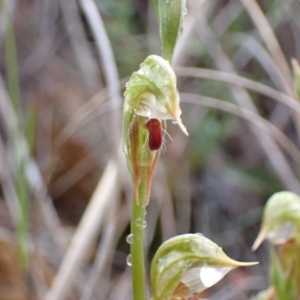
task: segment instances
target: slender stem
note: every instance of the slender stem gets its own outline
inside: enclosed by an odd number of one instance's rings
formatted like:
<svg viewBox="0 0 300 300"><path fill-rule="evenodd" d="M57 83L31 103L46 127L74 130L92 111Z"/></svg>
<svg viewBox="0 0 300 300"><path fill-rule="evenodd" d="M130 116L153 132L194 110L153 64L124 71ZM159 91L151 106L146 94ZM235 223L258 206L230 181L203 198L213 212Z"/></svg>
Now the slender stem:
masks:
<svg viewBox="0 0 300 300"><path fill-rule="evenodd" d="M142 168L142 174L139 189L139 206L134 200L132 211L131 228L131 232L133 237L133 241L131 245L132 276L133 294L133 300L146 300L145 270L144 257L144 236L145 220L146 198L146 179L145 175L146 171L145 168Z"/></svg>
<svg viewBox="0 0 300 300"><path fill-rule="evenodd" d="M4 20L6 23L6 29L4 37L4 45L7 79L8 91L19 122L17 126L14 129L13 134L13 148L15 157L20 157L20 132L19 128L22 127L21 113L20 90L19 83L18 64L16 43L13 20L13 14L9 12L7 1L0 1L0 8L4 13ZM19 202L20 214L18 217L17 226L18 248L18 256L20 267L23 271L28 268L29 259L27 251L28 229L28 219L29 197L28 183L25 172L25 164L23 155L21 159L16 165L18 169L15 175L15 187Z"/></svg>

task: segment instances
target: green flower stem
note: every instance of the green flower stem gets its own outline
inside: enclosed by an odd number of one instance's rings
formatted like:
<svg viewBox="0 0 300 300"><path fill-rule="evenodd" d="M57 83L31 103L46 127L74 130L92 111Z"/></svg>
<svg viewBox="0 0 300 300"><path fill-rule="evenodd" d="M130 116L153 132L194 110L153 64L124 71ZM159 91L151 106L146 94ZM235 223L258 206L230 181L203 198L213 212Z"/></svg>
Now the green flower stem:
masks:
<svg viewBox="0 0 300 300"><path fill-rule="evenodd" d="M133 300L146 300L145 270L144 257L144 237L145 221L146 199L146 168L141 168L141 179L139 187L139 206L134 200L132 211L131 228L132 238L133 236L131 247L132 276L133 292Z"/></svg>

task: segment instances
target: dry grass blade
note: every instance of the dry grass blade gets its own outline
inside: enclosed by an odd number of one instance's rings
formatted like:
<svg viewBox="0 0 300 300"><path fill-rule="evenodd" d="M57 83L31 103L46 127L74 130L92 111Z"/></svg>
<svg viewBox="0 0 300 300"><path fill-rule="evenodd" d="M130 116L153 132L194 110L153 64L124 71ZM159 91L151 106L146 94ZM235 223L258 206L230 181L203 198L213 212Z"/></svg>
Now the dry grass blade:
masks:
<svg viewBox="0 0 300 300"><path fill-rule="evenodd" d="M55 147L57 150L62 146L64 142L74 134L75 134L77 130L81 128L86 124L90 122L95 118L99 117L99 116L108 112L116 108L109 104L104 105L104 103L108 98L108 88L104 88L92 97L83 105L79 108L72 118L61 131L57 137L55 141ZM119 83L119 88L124 88L126 83L129 79L129 77L124 77L126 78L121 79ZM96 109L99 109L99 112L94 113ZM121 107L121 103L119 103L117 108ZM101 110L100 107L98 107L102 104Z"/></svg>
<svg viewBox="0 0 300 300"><path fill-rule="evenodd" d="M105 103L96 109L92 110L78 119L78 120L74 119L64 127L60 133L55 140L54 147L55 145L55 150L58 152L67 140L69 139L81 129L82 129L93 121L100 117L101 116L106 114L110 112L114 112L115 111L113 107L110 102L105 102Z"/></svg>
<svg viewBox="0 0 300 300"><path fill-rule="evenodd" d="M277 39L266 17L263 13L258 3L254 0L241 0L241 1L245 7L256 26L273 58L274 62L277 66L280 71L281 79L285 87L287 94L292 97L296 98L296 96L293 85L293 80L292 73L287 62ZM296 127L298 131L298 134L300 134L300 119L299 114L295 114L294 119L295 117Z"/></svg>
<svg viewBox="0 0 300 300"><path fill-rule="evenodd" d="M252 125L251 129L258 142L264 150L267 158L280 179L287 188L297 193L300 193L300 186L298 181L281 151L270 136L261 131L257 131ZM198 31L199 35L209 46L211 50L208 54L213 58L216 65L220 70L232 73L236 73L235 68L231 61L222 48L221 45L216 42L214 35L204 18L202 20L202 26L196 28ZM246 109L258 114L258 111L247 91L239 87L233 87L231 90L233 96L238 104Z"/></svg>
<svg viewBox="0 0 300 300"><path fill-rule="evenodd" d="M97 254L95 260L84 289L82 295L81 300L88 300L92 299L93 293L96 286L100 279L105 266L108 266L108 262L111 261L113 253L112 249L116 248L116 238L118 218L117 213L117 201L111 201L108 209L107 207L105 224L101 240L98 247Z"/></svg>
<svg viewBox="0 0 300 300"><path fill-rule="evenodd" d="M0 277L0 291L1 289L0 299L3 300L28 299L28 288L25 283L21 273L19 269L15 267L16 262L17 258L17 248L14 237L6 231L1 228L0 231L0 264L1 268Z"/></svg>
<svg viewBox="0 0 300 300"><path fill-rule="evenodd" d="M96 237L100 230L100 226L105 215L107 206L111 204L111 201L115 201L113 198L116 191L116 183L118 171L116 163L111 160L108 164L98 185L75 233L57 274L50 289L45 298L47 300L59 300L64 298L70 290L73 282L83 262L87 252L92 243L95 241Z"/></svg>
<svg viewBox="0 0 300 300"><path fill-rule="evenodd" d="M279 91L261 83L232 73L215 70L199 68L187 67L176 67L175 69L176 73L180 76L188 76L216 80L228 83L237 86L252 90L262 94L271 98L277 101L286 105L295 111L300 113L300 103L295 101L295 99Z"/></svg>
<svg viewBox="0 0 300 300"><path fill-rule="evenodd" d="M259 41L249 34L238 33L236 34L232 34L228 39L228 43L233 45L233 47L238 46L239 48L234 55L232 59L235 63L239 69L243 69L246 65L252 59L256 59L261 66L263 67L267 74L274 84L276 86L281 90L284 91L286 90L283 82L282 81L282 75L281 71L278 67L274 62L268 51L263 46Z"/></svg>
<svg viewBox="0 0 300 300"><path fill-rule="evenodd" d="M62 195L72 187L75 183L79 181L86 176L89 172L95 168L95 160L89 155L79 161L71 168L68 171L53 182L51 184L49 187L53 199L56 199Z"/></svg>
<svg viewBox="0 0 300 300"><path fill-rule="evenodd" d="M24 162L25 174L32 193L37 196L36 198L40 207L43 218L41 219L44 221L51 236L60 250L65 249L65 239L63 238L61 229L58 218L55 211L50 198L47 193L46 187L39 169L35 161L30 157L27 143L24 136L19 133L18 136L18 155L20 155L19 159ZM7 129L10 138L16 138L16 134L18 131L17 119L12 106L1 77L0 78L0 115Z"/></svg>
<svg viewBox="0 0 300 300"><path fill-rule="evenodd" d="M42 1L40 4L39 11L36 17L40 19L39 24L36 31L37 34L36 45L34 49L30 55L24 60L20 67L20 74L22 79L24 79L28 76L31 76L40 71L44 67L45 67L53 55L58 49L65 40L65 36L60 36L59 40L55 40L56 36L55 37L56 21L59 12L57 1Z"/></svg>
<svg viewBox="0 0 300 300"><path fill-rule="evenodd" d="M117 68L111 45L109 40L100 14L94 1L92 0L80 0L79 3L85 15L90 26L92 32L94 36L99 55L102 59L103 66L104 70L104 75L107 83L109 96L116 111L120 106L121 102L121 98L119 90L119 81ZM114 118L112 118L111 127L113 132L117 133L117 137L120 137L121 133L120 128L121 121L121 117L120 113L115 113ZM116 141L111 142L114 149L119 139L114 140Z"/></svg>
<svg viewBox="0 0 300 300"><path fill-rule="evenodd" d="M12 219L14 226L16 226L21 214L20 204L19 206L18 197L15 188L10 168L8 164L7 154L4 147L3 143L0 142L0 160L1 164L0 173L0 180L2 184L1 186L3 191L3 194L7 204L10 214L10 218Z"/></svg>
<svg viewBox="0 0 300 300"><path fill-rule="evenodd" d="M218 32L219 36L223 36L229 28L229 27L239 16L243 10L243 8L238 1L231 1L226 4L223 7L221 11L215 18L213 21L212 27L216 29ZM223 21L226 20L226 22Z"/></svg>
<svg viewBox="0 0 300 300"><path fill-rule="evenodd" d="M279 44L270 25L258 4L255 0L241 0L241 1L247 10L250 16L255 24L272 56L275 64L277 64L279 69L281 70L282 74L281 78L285 86L287 92L290 96L294 96L292 75L283 53Z"/></svg>
<svg viewBox="0 0 300 300"><path fill-rule="evenodd" d="M261 129L277 141L293 158L299 169L300 169L300 152L298 148L279 130L273 125L269 122L257 114L251 111L237 105L217 99L209 97L193 95L194 94L182 94L182 101L188 103L199 104L204 106L211 107L223 110L240 117L245 119ZM274 153L269 153L270 155L274 155ZM283 168L282 171L284 173Z"/></svg>
<svg viewBox="0 0 300 300"><path fill-rule="evenodd" d="M83 74L83 78L85 82L91 93L95 92L101 88L101 85L99 81L99 71L96 63L93 58L92 53L88 45L86 40L84 31L80 23L80 17L79 19L77 4L75 0L59 0L62 11L63 16L74 53L80 69Z"/></svg>
<svg viewBox="0 0 300 300"><path fill-rule="evenodd" d="M130 221L130 213L132 198L131 192L126 196L125 205L121 206L115 202L109 209L106 214L106 222L103 231L101 241L98 246L96 257L93 265L89 274L89 277L80 300L95 299L98 295L102 296L98 299L108 299L108 294L110 295L117 289L114 283L113 284L109 278L109 274L114 260L115 253L113 249L117 249L117 244L120 240ZM119 161L118 182L123 182L120 184L124 185L123 171L126 171L127 176L127 170L125 170L124 161ZM130 280L130 275L126 271L124 275ZM114 284L114 290L109 286ZM124 265L125 263L125 256L124 258Z"/></svg>

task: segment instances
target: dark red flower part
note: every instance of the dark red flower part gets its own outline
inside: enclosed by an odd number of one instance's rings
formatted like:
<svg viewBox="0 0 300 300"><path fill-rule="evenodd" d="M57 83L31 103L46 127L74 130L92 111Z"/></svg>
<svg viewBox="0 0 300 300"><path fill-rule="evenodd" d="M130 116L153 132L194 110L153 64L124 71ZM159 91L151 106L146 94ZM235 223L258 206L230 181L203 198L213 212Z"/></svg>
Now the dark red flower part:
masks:
<svg viewBox="0 0 300 300"><path fill-rule="evenodd" d="M157 150L161 147L163 139L163 137L161 123L158 119L154 118L149 120L145 123L145 127L148 129L149 133L149 147L151 151Z"/></svg>

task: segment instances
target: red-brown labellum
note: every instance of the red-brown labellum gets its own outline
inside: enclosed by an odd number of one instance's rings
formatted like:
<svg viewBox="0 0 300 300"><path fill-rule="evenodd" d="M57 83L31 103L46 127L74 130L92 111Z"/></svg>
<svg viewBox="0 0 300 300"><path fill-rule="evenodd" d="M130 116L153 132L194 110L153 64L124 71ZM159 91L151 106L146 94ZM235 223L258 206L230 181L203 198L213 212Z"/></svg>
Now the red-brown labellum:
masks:
<svg viewBox="0 0 300 300"><path fill-rule="evenodd" d="M157 119L154 118L149 120L145 123L145 127L148 129L149 133L149 147L151 151L157 150L161 147L163 139L162 129L161 126L161 122Z"/></svg>

